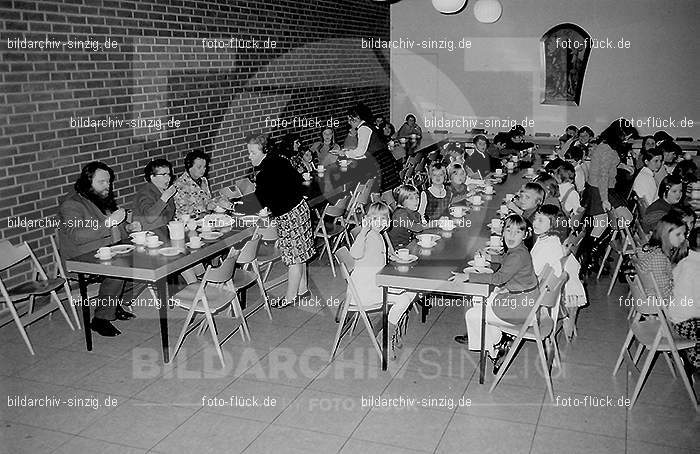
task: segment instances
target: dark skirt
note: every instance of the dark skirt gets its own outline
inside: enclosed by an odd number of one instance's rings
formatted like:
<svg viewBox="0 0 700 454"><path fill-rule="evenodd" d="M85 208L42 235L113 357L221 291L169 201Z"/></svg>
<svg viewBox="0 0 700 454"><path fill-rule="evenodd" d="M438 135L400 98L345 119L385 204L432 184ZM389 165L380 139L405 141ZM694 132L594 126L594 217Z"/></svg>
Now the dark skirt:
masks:
<svg viewBox="0 0 700 454"><path fill-rule="evenodd" d="M278 245L282 255L283 262L288 266L294 264L303 263L309 260L315 253L312 229L310 217L310 211L306 201L302 199L300 203L286 213L275 218L277 223L279 239Z"/></svg>
<svg viewBox="0 0 700 454"><path fill-rule="evenodd" d="M597 187L586 184L586 188L584 192L586 199L584 205L587 206L588 216L593 216L605 213L602 205L602 201L600 197L600 193ZM614 209L615 208L625 205L625 202L622 196L613 188L608 188L608 199Z"/></svg>

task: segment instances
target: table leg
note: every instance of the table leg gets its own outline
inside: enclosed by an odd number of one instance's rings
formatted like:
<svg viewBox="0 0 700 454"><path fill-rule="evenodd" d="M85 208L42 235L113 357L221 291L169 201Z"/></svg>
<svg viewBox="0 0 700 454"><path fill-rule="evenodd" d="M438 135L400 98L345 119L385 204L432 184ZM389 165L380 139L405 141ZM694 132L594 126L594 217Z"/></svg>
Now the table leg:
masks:
<svg viewBox="0 0 700 454"><path fill-rule="evenodd" d="M158 300L160 302L159 313L163 358L164 363L170 363L168 328L167 314L169 297L166 278L156 281L156 288Z"/></svg>
<svg viewBox="0 0 700 454"><path fill-rule="evenodd" d="M382 370L386 371L388 366L387 362L388 352L388 294L387 287L383 287L383 293L382 326Z"/></svg>
<svg viewBox="0 0 700 454"><path fill-rule="evenodd" d="M80 272L78 275L79 287L81 298L81 307L82 311L83 325L87 351L92 351L92 335L91 331L90 308L90 303L87 296L87 283L86 276Z"/></svg>
<svg viewBox="0 0 700 454"><path fill-rule="evenodd" d="M479 384L483 384L484 382L486 359L485 337L486 321L486 303L483 298L480 297L481 301L481 340L480 359L479 366L480 370L479 375Z"/></svg>

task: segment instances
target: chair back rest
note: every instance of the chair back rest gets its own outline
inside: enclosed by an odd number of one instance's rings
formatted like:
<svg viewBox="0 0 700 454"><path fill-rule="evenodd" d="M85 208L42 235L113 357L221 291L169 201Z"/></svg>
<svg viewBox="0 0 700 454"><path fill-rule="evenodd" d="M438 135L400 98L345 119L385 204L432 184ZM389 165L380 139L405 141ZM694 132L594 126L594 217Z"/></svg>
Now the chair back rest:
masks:
<svg viewBox="0 0 700 454"><path fill-rule="evenodd" d="M564 254L569 254L576 255L581 244L586 234L585 229L577 233L578 234L573 233L569 235L562 245L564 249Z"/></svg>
<svg viewBox="0 0 700 454"><path fill-rule="evenodd" d="M364 191L366 185L362 183L358 183L353 191L350 196L348 207L348 212L354 212L357 206L358 200L360 196Z"/></svg>
<svg viewBox="0 0 700 454"><path fill-rule="evenodd" d="M67 280L68 279L57 244L55 234L50 234L49 237L51 245L52 251L52 257L55 264L56 270L56 277L61 277Z"/></svg>
<svg viewBox="0 0 700 454"><path fill-rule="evenodd" d="M623 230L628 229L634 220L634 216L628 208L624 206L621 206L609 211L610 220L612 224L612 228L618 230Z"/></svg>
<svg viewBox="0 0 700 454"><path fill-rule="evenodd" d="M229 200L236 198L240 198L243 195L237 187L234 192L230 187L225 187L219 191L219 195Z"/></svg>
<svg viewBox="0 0 700 454"><path fill-rule="evenodd" d="M639 276L634 276L626 275L625 277L630 287L632 300L631 302L634 306L634 310L639 313L646 316L651 315L656 315L658 311L658 307L654 307L653 298L649 298L643 287Z"/></svg>
<svg viewBox="0 0 700 454"><path fill-rule="evenodd" d="M370 198L376 177L373 177L367 180L362 191L358 196L356 203L357 206L364 206L368 204L370 200Z"/></svg>
<svg viewBox="0 0 700 454"><path fill-rule="evenodd" d="M570 219L570 225L573 231L585 230L582 221L586 211L586 209L582 207L577 211L572 213Z"/></svg>
<svg viewBox="0 0 700 454"><path fill-rule="evenodd" d="M355 260L351 255L347 247L343 246L337 250L334 254L338 262L341 266L348 274L346 279L349 279L349 274L354 270L355 264Z"/></svg>
<svg viewBox="0 0 700 454"><path fill-rule="evenodd" d="M276 222L271 221L266 223L266 225L259 225L256 229L254 235L260 235L262 241L275 241L279 239L279 236Z"/></svg>
<svg viewBox="0 0 700 454"><path fill-rule="evenodd" d="M371 202L374 203L381 201L381 197L379 193L372 193L370 197Z"/></svg>
<svg viewBox="0 0 700 454"><path fill-rule="evenodd" d="M639 280L640 286L644 296L643 303L646 307L644 313L651 315L658 315L661 305L662 307L666 303L659 289L658 283L652 273L648 271L642 271L637 267L637 279Z"/></svg>
<svg viewBox="0 0 700 454"><path fill-rule="evenodd" d="M395 200L393 190L386 190L388 191L384 191L381 195L380 200L386 203L390 208L395 209L397 205L397 201Z"/></svg>
<svg viewBox="0 0 700 454"><path fill-rule="evenodd" d="M231 249L228 255L218 267L208 267L202 279L203 286L206 282L216 283L223 283L231 279L234 273L236 262L239 256L240 252L239 250Z"/></svg>
<svg viewBox="0 0 700 454"><path fill-rule="evenodd" d="M539 301L539 305L544 307L553 308L559 304L560 300L561 290L568 277L568 273L562 271L561 275L557 276L552 271L550 266L549 272L545 269L543 273L543 278L540 283L539 288L540 292Z"/></svg>
<svg viewBox="0 0 700 454"><path fill-rule="evenodd" d="M261 235L256 233L245 243L240 252L237 258L236 263L241 264L245 264L253 262L257 258L257 254L261 237Z"/></svg>
<svg viewBox="0 0 700 454"><path fill-rule="evenodd" d="M327 216L335 218L340 217L344 214L348 205L350 196L347 195L340 199L333 205L329 204L325 207L323 213L319 222L323 222L323 218Z"/></svg>
<svg viewBox="0 0 700 454"><path fill-rule="evenodd" d="M0 271L3 271L30 257L30 251L28 245L25 243L19 246L15 246L7 240L0 240Z"/></svg>

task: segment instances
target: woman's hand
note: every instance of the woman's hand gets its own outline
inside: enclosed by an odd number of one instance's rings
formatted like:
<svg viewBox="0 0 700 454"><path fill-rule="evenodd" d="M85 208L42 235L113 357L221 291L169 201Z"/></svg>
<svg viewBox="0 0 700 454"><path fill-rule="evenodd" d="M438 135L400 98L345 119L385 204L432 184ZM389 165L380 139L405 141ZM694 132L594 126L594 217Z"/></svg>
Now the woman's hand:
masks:
<svg viewBox="0 0 700 454"><path fill-rule="evenodd" d="M166 190L162 192L161 197L162 201L167 203L170 198L177 192L177 187L174 185L169 186Z"/></svg>
<svg viewBox="0 0 700 454"><path fill-rule="evenodd" d="M105 221L106 226L109 228L118 225L125 220L126 216L126 212L124 209L120 208L109 215Z"/></svg>
<svg viewBox="0 0 700 454"><path fill-rule="evenodd" d="M612 206L610 202L608 201L603 201L602 203L602 207L605 212L610 211L612 208Z"/></svg>
<svg viewBox="0 0 700 454"><path fill-rule="evenodd" d="M142 226L140 222L139 221L135 221L129 224L128 224L126 228L127 232L137 232L142 230Z"/></svg>

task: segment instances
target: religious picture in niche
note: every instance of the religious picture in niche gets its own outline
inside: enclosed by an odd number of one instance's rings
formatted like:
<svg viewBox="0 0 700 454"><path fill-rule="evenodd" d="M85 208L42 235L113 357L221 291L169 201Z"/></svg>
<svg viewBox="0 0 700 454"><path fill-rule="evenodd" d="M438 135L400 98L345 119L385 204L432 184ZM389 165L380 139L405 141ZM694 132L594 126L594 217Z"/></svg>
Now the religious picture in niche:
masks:
<svg viewBox="0 0 700 454"><path fill-rule="evenodd" d="M581 95L585 72L591 48L591 39L589 34L579 26L570 23L566 23L555 26L545 33L541 39L542 73L544 77L541 104L567 105L580 105Z"/></svg>

